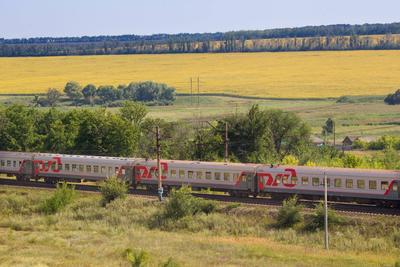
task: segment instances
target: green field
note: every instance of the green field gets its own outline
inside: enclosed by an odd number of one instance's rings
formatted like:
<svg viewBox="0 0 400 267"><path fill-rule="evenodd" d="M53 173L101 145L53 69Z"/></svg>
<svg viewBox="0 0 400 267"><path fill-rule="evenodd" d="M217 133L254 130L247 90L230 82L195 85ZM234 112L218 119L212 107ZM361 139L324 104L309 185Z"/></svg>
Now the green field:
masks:
<svg viewBox="0 0 400 267"><path fill-rule="evenodd" d="M399 259L398 222L397 218L374 216L345 217L347 222L345 226L338 228L331 228L331 251L323 250L323 232L310 232L295 228L281 229L274 226L276 215L276 208L240 206L220 204L217 211L209 215L201 214L189 219L178 221L177 225L165 230L150 228L149 223L156 212L161 208L161 204L153 199L130 197L124 200L118 200L105 207L100 206L100 195L92 193L80 193L66 209L54 215L44 215L37 210L40 204L53 193L49 190L31 189L19 189L2 186L0 190L0 266L129 266L124 253L125 249L144 250L149 254L149 266L159 266L171 258L181 266L337 266L392 266Z"/></svg>

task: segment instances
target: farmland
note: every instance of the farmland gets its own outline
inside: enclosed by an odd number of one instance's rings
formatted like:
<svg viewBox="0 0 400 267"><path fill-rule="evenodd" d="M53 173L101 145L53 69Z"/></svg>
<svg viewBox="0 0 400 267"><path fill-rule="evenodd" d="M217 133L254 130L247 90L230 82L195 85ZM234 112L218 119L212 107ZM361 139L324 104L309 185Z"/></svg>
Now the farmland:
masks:
<svg viewBox="0 0 400 267"><path fill-rule="evenodd" d="M338 97L344 95L385 95L393 91L400 86L400 51L342 51L340 52L303 52L257 53L203 54L136 55L93 56L6 58L0 58L0 93L19 93L23 94L44 93L50 86L62 89L67 81L74 80L84 84L88 83L117 85L135 81L151 80L166 83L176 88L178 93L190 93L190 77L200 77L200 93L220 93L250 96L281 98L317 98ZM196 78L193 85L193 92L197 91Z"/></svg>

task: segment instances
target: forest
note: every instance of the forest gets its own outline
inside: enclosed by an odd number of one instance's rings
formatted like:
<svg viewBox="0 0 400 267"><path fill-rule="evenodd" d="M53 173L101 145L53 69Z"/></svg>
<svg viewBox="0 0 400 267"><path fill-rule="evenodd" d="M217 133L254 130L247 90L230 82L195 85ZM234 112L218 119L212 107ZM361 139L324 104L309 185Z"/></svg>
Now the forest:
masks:
<svg viewBox="0 0 400 267"><path fill-rule="evenodd" d="M129 54L187 53L222 53L226 52L295 51L342 50L387 49L400 49L400 23L391 23L389 24L374 24L352 25L342 24L338 25L316 26L248 31L236 31L221 33L203 33L159 34L144 36L137 35L65 37L54 38L50 37L41 37L25 39L0 39L0 56L4 57L27 56L51 56L84 55Z"/></svg>

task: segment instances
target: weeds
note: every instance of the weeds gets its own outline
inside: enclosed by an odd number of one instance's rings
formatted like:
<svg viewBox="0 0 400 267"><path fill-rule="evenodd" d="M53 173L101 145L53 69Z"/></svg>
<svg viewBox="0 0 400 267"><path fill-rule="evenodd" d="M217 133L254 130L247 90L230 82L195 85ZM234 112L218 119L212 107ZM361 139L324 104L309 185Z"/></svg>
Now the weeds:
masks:
<svg viewBox="0 0 400 267"><path fill-rule="evenodd" d="M128 190L128 185L123 181L114 176L107 179L101 184L100 189L102 196L101 204L104 206L118 198L125 198L127 194Z"/></svg>
<svg viewBox="0 0 400 267"><path fill-rule="evenodd" d="M127 260L130 262L132 267L143 267L148 265L150 257L148 253L144 250L136 251L130 250L132 249L127 249L125 252Z"/></svg>
<svg viewBox="0 0 400 267"><path fill-rule="evenodd" d="M58 185L56 190L51 198L45 200L39 208L40 211L46 214L54 214L56 213L72 202L73 198L74 198L75 194L74 186L68 186L67 183L63 183Z"/></svg>
<svg viewBox="0 0 400 267"><path fill-rule="evenodd" d="M314 214L311 215L309 223L307 227L308 228L312 230L321 229L324 227L325 221L325 212L324 205L322 202L316 206ZM344 218L339 215L333 210L329 208L328 209L328 224L330 227L340 225L345 223L346 222Z"/></svg>
<svg viewBox="0 0 400 267"><path fill-rule="evenodd" d="M303 207L300 205L298 205L298 201L297 196L292 196L294 197L289 198L283 202L283 206L279 209L277 219L277 226L282 228L291 227L300 222L303 221L303 217L301 213Z"/></svg>

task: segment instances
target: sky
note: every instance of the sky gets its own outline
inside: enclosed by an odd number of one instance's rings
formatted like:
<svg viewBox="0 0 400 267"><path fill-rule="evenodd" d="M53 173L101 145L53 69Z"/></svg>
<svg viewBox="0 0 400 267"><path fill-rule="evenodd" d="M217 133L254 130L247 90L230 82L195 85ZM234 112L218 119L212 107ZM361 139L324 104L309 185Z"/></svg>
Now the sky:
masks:
<svg viewBox="0 0 400 267"><path fill-rule="evenodd" d="M194 0L124 0L0 0L0 38L58 37L67 36L119 35L126 34L148 35L157 33L208 32L239 30L251 30L302 26L309 25L345 24L381 23L400 22L400 0L273 0Z"/></svg>

